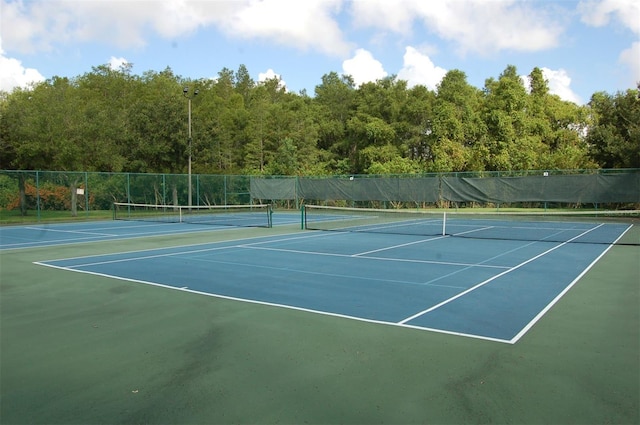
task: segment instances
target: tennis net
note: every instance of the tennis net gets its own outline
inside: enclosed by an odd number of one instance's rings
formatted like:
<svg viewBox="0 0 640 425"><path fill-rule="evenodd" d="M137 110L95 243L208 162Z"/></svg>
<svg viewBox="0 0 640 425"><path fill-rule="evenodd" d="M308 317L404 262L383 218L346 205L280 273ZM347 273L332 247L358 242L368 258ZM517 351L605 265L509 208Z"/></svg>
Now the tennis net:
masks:
<svg viewBox="0 0 640 425"><path fill-rule="evenodd" d="M242 205L229 205L221 206L217 205L195 206L161 205L114 202L113 216L114 220L130 220L173 223L190 223L226 226L251 227L272 227L272 210L270 204Z"/></svg>
<svg viewBox="0 0 640 425"><path fill-rule="evenodd" d="M637 232L629 232L634 225L640 225L640 210L626 211L565 211L497 212L434 210L404 210L353 208L305 205L303 215L303 227L310 230L328 230L335 231L416 235L432 237L462 237L467 238L536 241L629 245L640 245L640 237Z"/></svg>

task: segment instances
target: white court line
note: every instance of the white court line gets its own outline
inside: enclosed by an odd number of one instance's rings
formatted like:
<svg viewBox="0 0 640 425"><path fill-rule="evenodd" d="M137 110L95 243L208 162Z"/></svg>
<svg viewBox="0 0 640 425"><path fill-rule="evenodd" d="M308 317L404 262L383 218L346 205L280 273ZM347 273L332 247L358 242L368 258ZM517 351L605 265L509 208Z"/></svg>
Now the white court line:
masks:
<svg viewBox="0 0 640 425"><path fill-rule="evenodd" d="M557 249L586 234L604 225L605 224L601 224L584 232L576 236L533 257L492 277L458 294L431 307L406 318L399 322L400 324L404 324L419 317L435 310L487 284L496 279L514 271Z"/></svg>
<svg viewBox="0 0 640 425"><path fill-rule="evenodd" d="M72 270L80 267L84 267L120 263L144 260L158 258L175 256L187 254L191 254L203 252L207 252L232 248L237 248L240 246L234 245L231 246L219 247L188 251L183 251L136 257L125 258L89 263L85 263L68 266L65 268ZM109 255L120 255L118 254L107 254L105 255L100 255L97 257L103 257ZM39 262L36 262L36 264L46 265ZM54 260L57 261L67 261L65 260Z"/></svg>
<svg viewBox="0 0 640 425"><path fill-rule="evenodd" d="M347 225L335 228L338 231L344 231L345 228L347 233L386 233L384 232L372 232L373 230L390 229L400 227L405 227L414 223L418 225L422 225L424 224L428 225L431 223L440 226L441 221L434 219L426 220L413 218L409 220L397 221L382 224L375 226L373 224ZM337 221L345 221L344 217L340 218L319 220L312 220L312 226L315 223L319 223ZM353 219L362 219L364 220L372 218L371 216L364 216L360 217L348 216L347 220L351 221ZM407 233L410 237L411 235L416 236L415 234ZM315 229L312 227L311 230L323 230L321 229Z"/></svg>
<svg viewBox="0 0 640 425"><path fill-rule="evenodd" d="M422 331L427 331L444 334L459 336L504 343L509 343L509 341L497 338L451 331L441 329L424 327L418 326L365 318L361 317L306 308L289 305L243 298L211 293L190 289L187 287L179 287L148 281L95 272L79 270L75 270L64 267L41 263L34 263L47 267L68 271L109 278L124 281L143 284L210 297L221 299L243 302L304 312L339 318L354 320L362 322L391 326Z"/></svg>
<svg viewBox="0 0 640 425"><path fill-rule="evenodd" d="M467 263L449 262L430 260L424 260L408 259L368 256L362 256L358 254L343 254L320 252L288 249L278 248L260 247L245 245L239 245L236 247L250 249L271 251L284 252L307 255L324 256L350 258L355 258L365 260L387 261L392 262L417 263L428 264L445 265L469 267L478 267L502 269L508 269L508 266L486 265L482 265L478 263Z"/></svg>
<svg viewBox="0 0 640 425"><path fill-rule="evenodd" d="M17 249L24 249L33 247L38 248L45 248L55 246L61 246L96 241L106 241L115 240L112 238L119 238L116 236L104 240L105 236L89 236L87 237L68 239L56 239L45 241L47 242L40 241L20 242L0 245L0 250ZM128 236L124 236L121 238L125 238Z"/></svg>
<svg viewBox="0 0 640 425"><path fill-rule="evenodd" d="M106 237L118 236L116 235L103 233L99 233L88 231L71 230L67 230L48 228L27 226L23 229L33 230L41 232L52 232L67 233L87 235L100 236L108 236Z"/></svg>
<svg viewBox="0 0 640 425"><path fill-rule="evenodd" d="M259 241L248 244L239 244L220 246L182 251L161 253L152 255L148 255L86 263L78 264L65 267L67 269L73 269L81 267L108 264L173 256L184 255L228 249L247 247L251 245L255 245L273 242L277 242L314 237L323 236L323 233L304 236L290 237L273 240ZM268 238L274 237L272 236L265 236L257 238L252 237L220 242L210 242L192 245L188 245L172 247L158 248L118 253L102 254L61 259L53 260L47 260L39 262L34 262L34 264L45 265L50 262L56 262L105 257L110 256L123 255L146 252L176 250L182 248L188 248L206 245L218 245L230 242Z"/></svg>
<svg viewBox="0 0 640 425"><path fill-rule="evenodd" d="M380 278L374 277L370 277L359 275L353 275L336 273L318 272L310 270L300 269L288 266L284 267L272 266L247 263L236 261L227 261L208 259L193 258L190 260L206 263L222 264L229 265L271 270L285 271L290 273L305 274L317 276L324 276L342 278L347 278L357 280L380 282L386 283L423 286L433 286L451 288L459 290L465 288L460 286L435 284L420 282Z"/></svg>
<svg viewBox="0 0 640 425"><path fill-rule="evenodd" d="M447 278L470 269L474 267L488 267L483 265L485 263L494 260L517 251L528 247L537 243L538 242L530 242L530 243L523 245L501 253L485 260L481 262L476 265L471 265L467 267L454 271L446 275L441 276L437 278L426 281L425 284L431 284L439 280ZM501 267L507 269L510 267Z"/></svg>
<svg viewBox="0 0 640 425"><path fill-rule="evenodd" d="M21 242L9 244L4 244L0 245L0 251L5 250L10 250L34 248L46 248L56 246L62 246L92 242L125 240L149 237L158 237L169 236L174 234L185 235L197 233L216 232L226 230L237 230L243 228L230 226L220 227L203 228L196 230L185 231L182 229L178 229L170 231L159 231L147 232L129 233L121 235L101 236L94 236L70 239L56 239L44 241ZM144 226L134 226L137 227L146 227Z"/></svg>
<svg viewBox="0 0 640 425"><path fill-rule="evenodd" d="M440 226L441 221L434 219L430 220L414 219L409 220L405 220L397 222L388 223L383 225L375 226L371 225L367 225L353 226L354 229L353 232L359 232L363 233L370 232L373 230L386 229L390 229L400 227L405 227L414 223L418 225L426 225L432 223L436 225ZM363 229L365 230L359 230L358 228Z"/></svg>
<svg viewBox="0 0 640 425"><path fill-rule="evenodd" d="M427 239L424 239L407 243L395 245L393 246L381 248L379 249L362 252L356 254L352 254L353 257L363 256L369 254L389 250L422 243L449 237L445 235L441 235L443 236L439 236Z"/></svg>

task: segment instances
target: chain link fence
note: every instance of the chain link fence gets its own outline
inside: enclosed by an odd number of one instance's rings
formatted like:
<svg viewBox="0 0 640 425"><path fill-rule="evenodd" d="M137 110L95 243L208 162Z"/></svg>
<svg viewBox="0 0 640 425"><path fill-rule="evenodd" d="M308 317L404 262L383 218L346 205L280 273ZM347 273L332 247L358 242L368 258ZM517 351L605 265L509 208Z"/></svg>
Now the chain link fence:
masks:
<svg viewBox="0 0 640 425"><path fill-rule="evenodd" d="M472 206L509 206L546 207L552 204L575 207L590 203L596 207L601 204L617 208L640 203L640 169L610 169L606 170L577 170L478 172L382 176L370 175L294 177L283 176L213 175L195 174L191 176L192 194L192 205L243 205L268 202L282 208L297 208L305 202L380 208L391 208L425 206L445 207ZM189 176L185 174L157 174L0 170L0 213L4 217L27 217L31 220L51 216L89 218L97 215L108 216L114 202L124 202L163 205L189 205Z"/></svg>
<svg viewBox="0 0 640 425"><path fill-rule="evenodd" d="M189 175L177 174L105 173L81 172L0 170L0 213L4 216L39 218L43 216L87 217L111 211L114 202L124 202L163 205L189 205ZM252 203L250 195L250 176L212 175L192 175L192 205L244 205Z"/></svg>

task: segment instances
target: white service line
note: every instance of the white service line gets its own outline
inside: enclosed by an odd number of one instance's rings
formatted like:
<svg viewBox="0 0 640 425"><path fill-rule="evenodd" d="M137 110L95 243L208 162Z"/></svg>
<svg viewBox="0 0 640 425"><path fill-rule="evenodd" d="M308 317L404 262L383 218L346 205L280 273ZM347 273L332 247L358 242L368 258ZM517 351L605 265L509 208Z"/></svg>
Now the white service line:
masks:
<svg viewBox="0 0 640 425"><path fill-rule="evenodd" d="M252 245L238 245L237 247L242 248L260 250L275 251L307 255L324 256L352 258L356 258L364 260L370 260L396 262L430 264L443 265L470 267L477 267L503 269L509 268L507 266L485 265L478 263L468 263L450 262L430 260L405 259L401 258L392 258L384 257L366 256L351 254L344 254L321 252L287 249L279 248L259 247Z"/></svg>
<svg viewBox="0 0 640 425"><path fill-rule="evenodd" d="M47 232L52 232L67 233L87 235L112 237L118 235L103 233L99 233L87 231L82 231L66 230L47 228L28 226L25 227L25 229L34 230L42 232L46 231Z"/></svg>

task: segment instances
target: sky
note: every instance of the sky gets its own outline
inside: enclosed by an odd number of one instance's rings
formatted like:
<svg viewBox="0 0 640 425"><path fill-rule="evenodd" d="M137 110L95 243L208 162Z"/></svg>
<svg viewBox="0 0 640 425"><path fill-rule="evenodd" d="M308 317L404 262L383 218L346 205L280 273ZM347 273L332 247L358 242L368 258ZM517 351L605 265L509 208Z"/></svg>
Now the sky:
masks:
<svg viewBox="0 0 640 425"><path fill-rule="evenodd" d="M612 94L634 88L640 80L640 2L635 0L219 0L0 0L0 90L9 91L57 76L73 78L90 72L94 66L108 65L116 69L126 62L135 74L171 68L175 74L187 79L215 78L225 68L235 71L244 64L255 82L277 77L290 92L306 91L311 97L325 74L351 75L357 85L391 76L407 81L409 86L423 85L434 91L447 71L456 69L465 72L469 84L482 89L488 77L496 79L511 64L524 77L537 67L542 70L552 93L578 104L586 104L594 93L602 91Z"/></svg>

